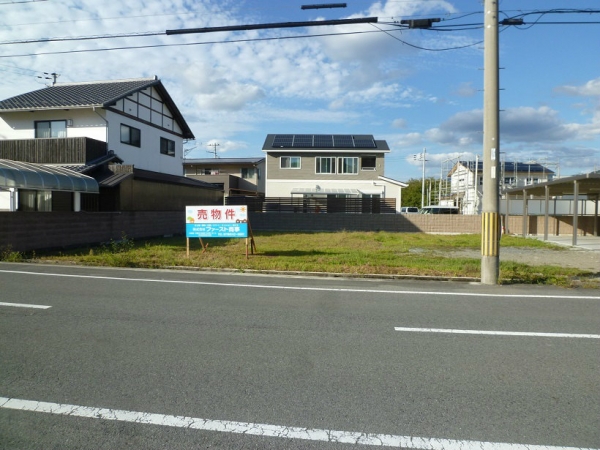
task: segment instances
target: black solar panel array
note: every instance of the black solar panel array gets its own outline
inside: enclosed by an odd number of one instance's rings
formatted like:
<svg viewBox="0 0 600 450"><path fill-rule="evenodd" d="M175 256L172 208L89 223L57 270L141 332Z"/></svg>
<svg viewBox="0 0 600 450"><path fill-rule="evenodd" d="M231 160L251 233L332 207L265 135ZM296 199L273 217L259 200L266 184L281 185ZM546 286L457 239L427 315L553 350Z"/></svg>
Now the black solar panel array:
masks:
<svg viewBox="0 0 600 450"><path fill-rule="evenodd" d="M302 134L298 135L286 134L274 135L272 146L274 148L377 148L373 136L367 135L356 136L352 135L312 135Z"/></svg>

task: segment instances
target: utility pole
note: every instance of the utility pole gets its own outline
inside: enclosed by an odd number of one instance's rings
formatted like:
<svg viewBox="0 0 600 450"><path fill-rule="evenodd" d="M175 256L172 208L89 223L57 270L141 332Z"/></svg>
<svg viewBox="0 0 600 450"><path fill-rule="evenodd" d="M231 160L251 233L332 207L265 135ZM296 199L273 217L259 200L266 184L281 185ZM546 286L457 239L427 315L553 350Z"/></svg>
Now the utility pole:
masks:
<svg viewBox="0 0 600 450"><path fill-rule="evenodd" d="M486 284L497 284L499 276L499 251L500 229L499 206L499 173L498 166L500 150L499 133L499 46L498 19L499 11L498 0L485 0L484 7L484 108L483 127L483 199L482 208L481 283Z"/></svg>
<svg viewBox="0 0 600 450"><path fill-rule="evenodd" d="M421 160L422 162L422 184L421 203L421 207L422 209L425 205L425 172L426 152L426 148L424 148L422 153L413 155L413 159L416 161Z"/></svg>
<svg viewBox="0 0 600 450"><path fill-rule="evenodd" d="M213 149L212 151L209 151L209 153L213 153L214 157L214 158L218 158L217 152L217 148L220 144L216 143L208 144L207 145L214 148Z"/></svg>

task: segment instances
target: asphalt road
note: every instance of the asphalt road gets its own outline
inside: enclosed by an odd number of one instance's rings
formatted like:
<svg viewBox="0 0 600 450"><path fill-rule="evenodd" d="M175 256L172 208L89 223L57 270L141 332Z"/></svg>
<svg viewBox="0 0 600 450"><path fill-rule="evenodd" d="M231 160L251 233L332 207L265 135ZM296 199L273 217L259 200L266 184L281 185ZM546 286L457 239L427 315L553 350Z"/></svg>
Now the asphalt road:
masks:
<svg viewBox="0 0 600 450"><path fill-rule="evenodd" d="M479 284L259 276L193 272L134 270L0 263L0 448L5 449L231 449L342 449L375 448L378 443L392 447L445 449L498 448L488 443L505 443L503 450L524 450L518 444L600 449L600 291L526 286L487 287ZM496 332L523 332L515 336Z"/></svg>

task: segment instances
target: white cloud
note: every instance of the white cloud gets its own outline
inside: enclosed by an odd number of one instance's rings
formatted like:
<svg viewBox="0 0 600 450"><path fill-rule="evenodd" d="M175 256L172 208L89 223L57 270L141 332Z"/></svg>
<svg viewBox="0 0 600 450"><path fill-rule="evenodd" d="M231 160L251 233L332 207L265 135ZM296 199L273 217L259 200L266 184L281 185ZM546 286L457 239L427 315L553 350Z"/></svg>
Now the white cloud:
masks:
<svg viewBox="0 0 600 450"><path fill-rule="evenodd" d="M407 123L406 119L400 118L393 120L392 125L393 128L399 128L401 129L406 128L407 124Z"/></svg>
<svg viewBox="0 0 600 450"><path fill-rule="evenodd" d="M584 84L579 86L565 85L555 88L555 92L568 95L575 96L600 96L600 77L595 79L591 80Z"/></svg>

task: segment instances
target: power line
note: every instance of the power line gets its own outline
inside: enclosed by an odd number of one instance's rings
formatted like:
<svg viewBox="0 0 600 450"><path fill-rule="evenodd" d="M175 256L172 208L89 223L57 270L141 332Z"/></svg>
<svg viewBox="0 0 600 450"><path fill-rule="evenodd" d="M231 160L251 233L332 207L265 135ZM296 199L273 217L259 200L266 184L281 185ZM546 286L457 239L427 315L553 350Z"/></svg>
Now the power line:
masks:
<svg viewBox="0 0 600 450"><path fill-rule="evenodd" d="M49 1L47 0L14 0L16 1L2 2L1 1L0 6L15 4L30 3L40 2Z"/></svg>
<svg viewBox="0 0 600 450"><path fill-rule="evenodd" d="M96 49L88 49L33 53L9 55L0 55L0 58L11 58L35 56L50 55L78 53L97 52L122 50L139 49L158 48L180 46L189 46L202 45L221 44L236 43L255 42L281 40L294 39L299 39L313 37L324 37L350 35L373 33L379 33L379 30L372 30L370 31L363 31L335 33L311 34L307 35L287 36L239 39L220 41L210 41L187 43L161 44L156 44L140 46L130 46Z"/></svg>

